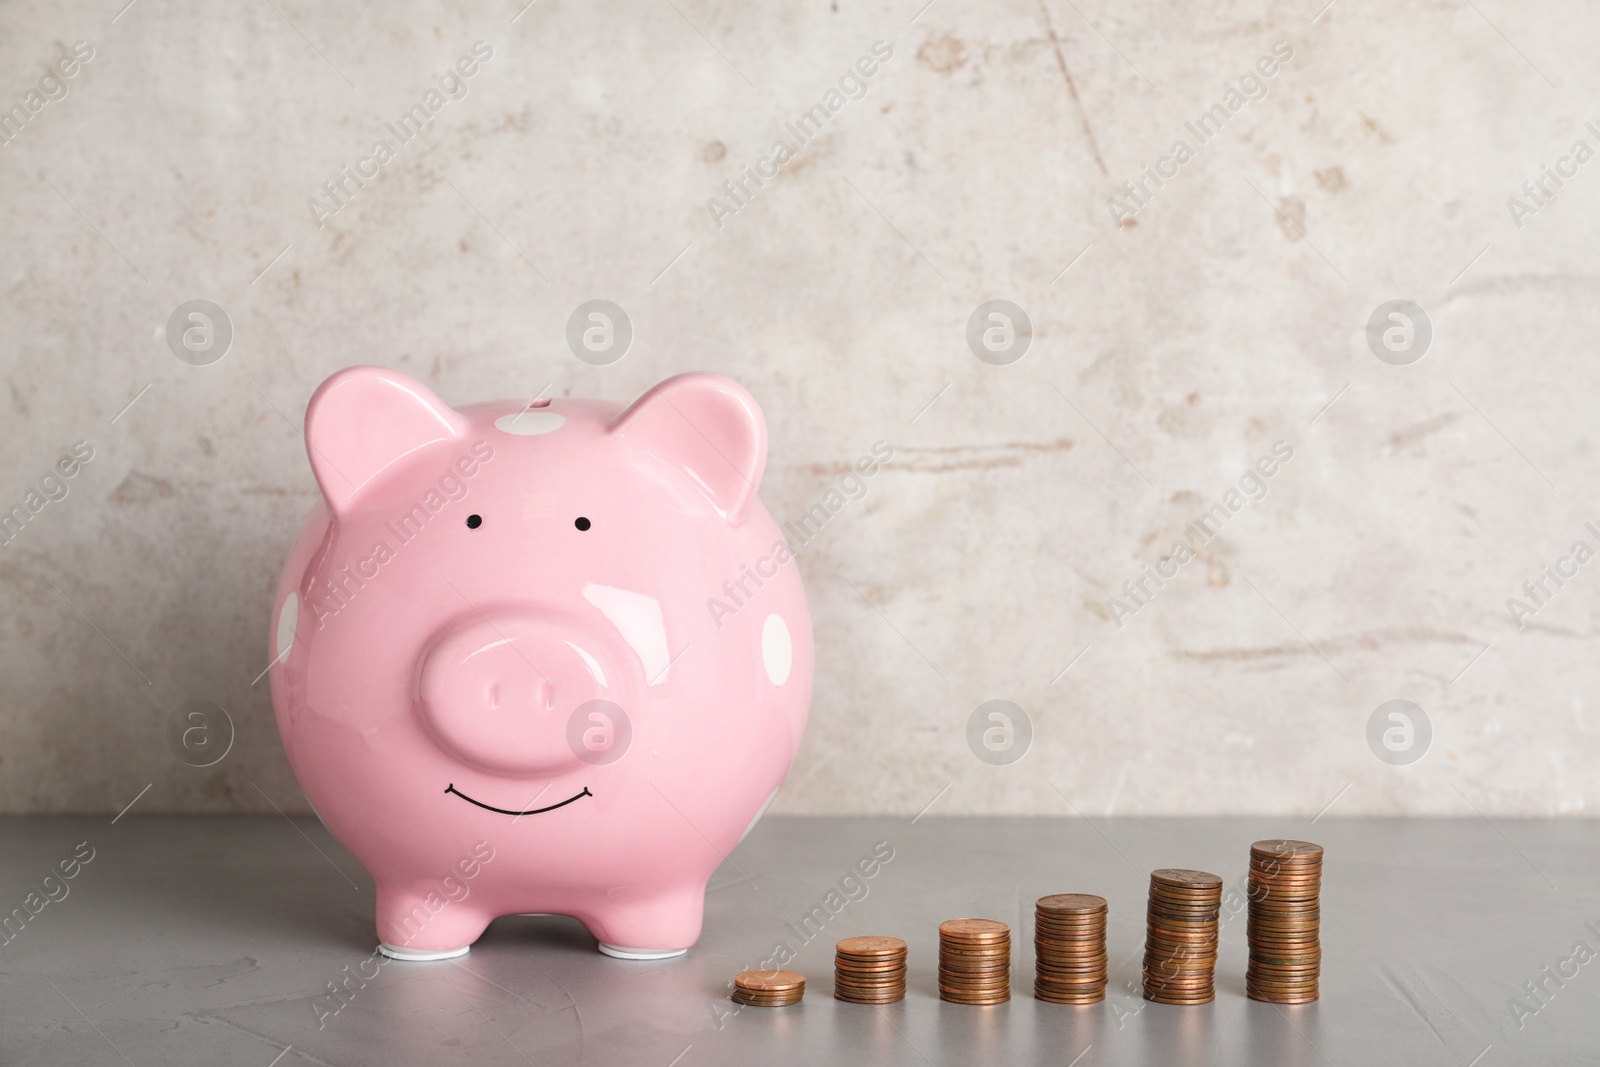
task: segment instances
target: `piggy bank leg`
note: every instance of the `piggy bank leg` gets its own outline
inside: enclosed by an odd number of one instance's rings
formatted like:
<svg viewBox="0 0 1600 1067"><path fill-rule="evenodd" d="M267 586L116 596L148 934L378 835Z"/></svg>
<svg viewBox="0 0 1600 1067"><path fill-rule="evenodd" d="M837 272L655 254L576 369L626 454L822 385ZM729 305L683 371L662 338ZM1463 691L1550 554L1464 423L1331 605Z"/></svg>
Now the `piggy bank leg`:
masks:
<svg viewBox="0 0 1600 1067"><path fill-rule="evenodd" d="M662 959L684 954L697 939L702 927L705 888L703 884L685 888L668 890L647 898L623 901L609 900L593 911L579 917L599 941L599 951L609 956L626 959Z"/></svg>
<svg viewBox="0 0 1600 1067"><path fill-rule="evenodd" d="M415 893L404 890L388 890L380 885L377 896L377 930L380 938L379 951L393 959L419 961L446 959L464 955L482 933L494 916L484 914L462 902L451 902L434 893Z"/></svg>

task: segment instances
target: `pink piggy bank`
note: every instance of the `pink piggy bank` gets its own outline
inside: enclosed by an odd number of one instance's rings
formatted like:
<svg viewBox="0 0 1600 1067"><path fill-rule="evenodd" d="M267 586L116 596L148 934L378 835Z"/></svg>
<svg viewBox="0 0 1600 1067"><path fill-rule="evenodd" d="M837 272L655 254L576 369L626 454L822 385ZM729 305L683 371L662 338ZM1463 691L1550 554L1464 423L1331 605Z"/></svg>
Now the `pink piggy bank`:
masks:
<svg viewBox="0 0 1600 1067"><path fill-rule="evenodd" d="M311 398L304 427L311 467L322 492L291 553L276 592L271 685L279 732L297 779L322 820L374 878L379 949L395 959L441 959L465 953L494 917L521 912L576 916L614 957L657 958L684 953L701 933L706 880L770 804L790 766L807 718L812 673L812 635L802 583L780 531L757 496L768 440L756 401L732 380L697 372L662 381L630 406L577 398L499 401L452 409L420 384L388 369L358 366L332 375Z"/></svg>

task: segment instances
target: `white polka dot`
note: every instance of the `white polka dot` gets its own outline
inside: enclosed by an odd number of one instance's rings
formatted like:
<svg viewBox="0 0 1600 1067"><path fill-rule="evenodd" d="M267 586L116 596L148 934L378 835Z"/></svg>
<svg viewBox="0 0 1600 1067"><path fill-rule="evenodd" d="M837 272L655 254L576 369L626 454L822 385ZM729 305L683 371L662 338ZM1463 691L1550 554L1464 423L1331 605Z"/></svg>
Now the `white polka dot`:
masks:
<svg viewBox="0 0 1600 1067"><path fill-rule="evenodd" d="M497 429L512 435L525 436L538 435L552 432L563 426L566 420L561 414L545 410L526 410L502 416L496 420L495 425Z"/></svg>
<svg viewBox="0 0 1600 1067"><path fill-rule="evenodd" d="M764 621L762 636L762 654L766 671L773 684L781 686L788 680L792 665L792 645L790 633L783 619L778 614L771 614Z"/></svg>
<svg viewBox="0 0 1600 1067"><path fill-rule="evenodd" d="M297 594L292 590L285 600L280 612L277 629L277 652L279 661L286 660L292 647L297 626L299 604Z"/></svg>

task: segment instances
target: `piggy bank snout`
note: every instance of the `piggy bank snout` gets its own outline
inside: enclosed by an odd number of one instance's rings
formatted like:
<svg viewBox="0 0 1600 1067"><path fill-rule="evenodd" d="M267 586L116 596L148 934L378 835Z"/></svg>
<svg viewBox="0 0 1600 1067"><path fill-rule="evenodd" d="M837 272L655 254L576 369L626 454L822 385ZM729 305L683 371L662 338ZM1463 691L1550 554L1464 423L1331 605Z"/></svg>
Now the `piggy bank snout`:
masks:
<svg viewBox="0 0 1600 1067"><path fill-rule="evenodd" d="M568 769L580 760L569 739L569 721L577 709L593 699L617 699L618 671L606 669L611 658L599 642L560 620L518 616L478 618L440 635L423 657L417 681L420 709L436 739L457 757L478 767L504 773L553 773Z"/></svg>

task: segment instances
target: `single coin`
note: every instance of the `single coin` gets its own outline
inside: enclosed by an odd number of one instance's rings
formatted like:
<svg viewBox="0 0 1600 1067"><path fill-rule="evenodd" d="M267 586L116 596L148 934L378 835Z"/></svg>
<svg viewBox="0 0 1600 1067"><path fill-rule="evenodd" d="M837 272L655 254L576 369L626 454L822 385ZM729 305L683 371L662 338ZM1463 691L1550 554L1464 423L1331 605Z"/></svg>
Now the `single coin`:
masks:
<svg viewBox="0 0 1600 1067"><path fill-rule="evenodd" d="M1153 883L1180 887L1203 888L1220 888L1223 881L1221 877L1209 872L1190 869L1178 869L1168 868L1152 871L1151 878Z"/></svg>
<svg viewBox="0 0 1600 1067"><path fill-rule="evenodd" d="M836 943L836 951L849 955L878 957L905 953L908 947L906 942L900 938L874 935L844 938Z"/></svg>
<svg viewBox="0 0 1600 1067"><path fill-rule="evenodd" d="M1314 859L1322 862L1322 846L1312 841L1297 841L1292 838L1267 838L1267 840L1251 842L1250 851L1258 856L1289 857L1296 859Z"/></svg>
<svg viewBox="0 0 1600 1067"><path fill-rule="evenodd" d="M735 1002L750 1006L772 1007L787 1006L800 1002L803 996L803 990L797 990L780 995L762 995L736 990L732 997Z"/></svg>
<svg viewBox="0 0 1600 1067"><path fill-rule="evenodd" d="M1002 994L990 996L978 996L972 997L954 994L947 994L941 991L941 1000L952 1003L972 1005L993 1005L1007 1002L1010 998L1009 990Z"/></svg>
<svg viewBox="0 0 1600 1067"><path fill-rule="evenodd" d="M1075 913L1102 913L1108 911L1108 901L1099 895L1075 893L1050 894L1036 900L1036 909L1041 911Z"/></svg>
<svg viewBox="0 0 1600 1067"><path fill-rule="evenodd" d="M963 942L988 942L1009 937L1009 926L1005 923L983 918L962 918L946 921L940 924L939 930L941 937Z"/></svg>
<svg viewBox="0 0 1600 1067"><path fill-rule="evenodd" d="M735 976L735 984L738 989L753 992L782 992L804 987L806 980L804 975L792 971L779 970L775 971L752 971L742 972Z"/></svg>

